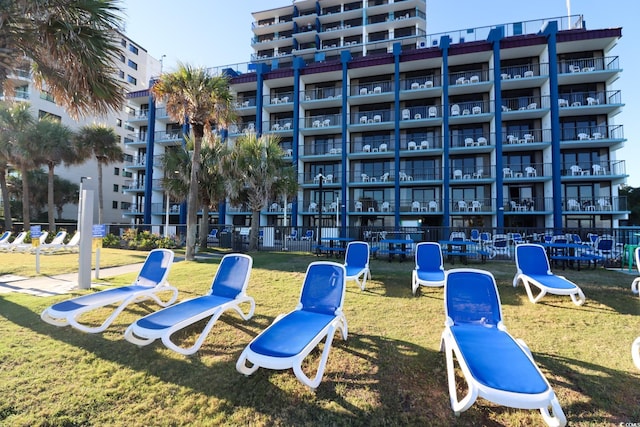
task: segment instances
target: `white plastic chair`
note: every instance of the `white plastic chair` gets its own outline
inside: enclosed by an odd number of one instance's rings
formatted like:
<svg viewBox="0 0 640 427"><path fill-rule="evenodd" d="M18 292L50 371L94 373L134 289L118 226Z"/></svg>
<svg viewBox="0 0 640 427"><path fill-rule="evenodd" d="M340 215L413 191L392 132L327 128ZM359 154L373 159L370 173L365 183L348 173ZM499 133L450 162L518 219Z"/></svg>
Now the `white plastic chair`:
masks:
<svg viewBox="0 0 640 427"><path fill-rule="evenodd" d="M178 290L167 282L167 277L174 260L174 252L168 249L154 249L148 255L137 278L131 285L118 287L88 294L57 303L45 309L40 316L42 320L55 326L64 326L69 325L84 332L94 333L103 332L129 304L137 303L151 299L164 308L177 300ZM98 326L93 326L81 323L80 319L84 313L109 306L115 306L110 315ZM167 301L163 301L159 296L168 291L171 291L171 296Z"/></svg>
<svg viewBox="0 0 640 427"><path fill-rule="evenodd" d="M468 409L479 397L500 405L517 408L539 409L544 421L551 426L566 426L566 418L552 388L534 361L530 351L524 342L511 336L503 322L501 304L495 279L489 271L469 269L452 269L446 273L444 294L446 322L441 341L441 349L445 352L449 393L452 410L457 415ZM456 361L467 386L457 386ZM460 389L466 390L466 394L459 400L458 395Z"/></svg>
<svg viewBox="0 0 640 427"><path fill-rule="evenodd" d="M280 370L292 368L297 378L304 384L313 389L317 388L321 381L325 369L335 332L340 331L343 339L347 340L347 322L342 310L346 286L346 271L343 265L331 262L313 262L307 267L299 301L294 311L277 316L273 323L250 342L241 354L236 364L236 369L242 374L251 375L261 367ZM318 345L324 338L325 340L319 364L313 380L304 373L302 366L305 359ZM248 361L252 366L247 366Z"/></svg>
<svg viewBox="0 0 640 427"><path fill-rule="evenodd" d="M581 207L579 202L575 199L568 199L567 202L567 210L572 211L577 211L581 210Z"/></svg>
<svg viewBox="0 0 640 427"><path fill-rule="evenodd" d="M523 244L516 245L515 252L515 259L517 271L512 283L515 288L520 283L524 284L529 300L534 304L548 293L558 295L569 295L574 303L579 306L585 303L585 297L581 289L574 283L561 276L557 276L552 273L548 258L545 249L542 245L534 244ZM538 288L540 292L537 296L533 294L532 286Z"/></svg>
<svg viewBox="0 0 640 427"><path fill-rule="evenodd" d="M148 315L136 321L127 328L124 335L125 339L141 347L150 344L157 339L161 340L166 347L184 355L191 355L199 350L218 319L226 310L233 309L245 320L249 320L253 315L255 307L254 299L247 295L246 291L252 267L253 260L249 255L241 254L227 254L222 259L214 277L211 287L206 295L186 300ZM173 341L172 336L176 333L206 318L209 319L194 344L186 348ZM249 303L249 311L245 314L241 307L245 303Z"/></svg>
<svg viewBox="0 0 640 427"><path fill-rule="evenodd" d="M357 283L361 290L365 291L367 279L371 279L369 263L370 250L368 242L357 241L349 242L345 254L345 261L344 265L346 273L346 281L353 280Z"/></svg>
<svg viewBox="0 0 640 427"><path fill-rule="evenodd" d="M421 242L417 244L415 254L415 266L412 272L412 292L414 296L420 286L435 287L440 287L444 286L445 280L445 273L443 263L443 257L440 245L436 242Z"/></svg>

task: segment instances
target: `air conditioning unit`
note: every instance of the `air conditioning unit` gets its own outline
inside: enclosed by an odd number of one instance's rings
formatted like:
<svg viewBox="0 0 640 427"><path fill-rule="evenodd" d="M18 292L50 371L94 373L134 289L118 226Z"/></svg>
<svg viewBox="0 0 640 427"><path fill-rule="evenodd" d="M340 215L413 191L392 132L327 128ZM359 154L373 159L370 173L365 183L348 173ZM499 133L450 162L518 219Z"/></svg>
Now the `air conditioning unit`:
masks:
<svg viewBox="0 0 640 427"><path fill-rule="evenodd" d="M418 42L417 43L417 48L422 49L422 48L426 48L427 46L427 42L423 40L422 40Z"/></svg>

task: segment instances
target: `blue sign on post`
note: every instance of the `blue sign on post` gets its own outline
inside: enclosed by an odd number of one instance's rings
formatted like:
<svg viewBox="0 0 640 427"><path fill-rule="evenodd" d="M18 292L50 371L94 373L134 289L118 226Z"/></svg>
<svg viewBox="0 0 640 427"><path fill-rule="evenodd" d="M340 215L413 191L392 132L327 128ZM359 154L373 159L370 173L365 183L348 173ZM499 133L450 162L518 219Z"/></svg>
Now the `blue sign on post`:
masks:
<svg viewBox="0 0 640 427"><path fill-rule="evenodd" d="M106 228L105 224L94 224L92 228L92 237L95 238L102 238L106 236Z"/></svg>
<svg viewBox="0 0 640 427"><path fill-rule="evenodd" d="M30 227L30 232L31 238L38 238L40 237L42 232L41 230L41 226L39 225L34 225Z"/></svg>

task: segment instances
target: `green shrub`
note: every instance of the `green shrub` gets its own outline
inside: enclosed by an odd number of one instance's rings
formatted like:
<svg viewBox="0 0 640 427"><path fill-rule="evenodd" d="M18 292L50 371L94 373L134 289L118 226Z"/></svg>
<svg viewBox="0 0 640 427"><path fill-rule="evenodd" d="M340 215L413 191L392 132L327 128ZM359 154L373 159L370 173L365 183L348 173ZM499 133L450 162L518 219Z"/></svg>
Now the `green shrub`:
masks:
<svg viewBox="0 0 640 427"><path fill-rule="evenodd" d="M136 229L127 229L123 234L123 240L125 241L128 248L136 250L144 250L146 251L158 248L166 248L173 249L179 247L175 238L162 237L156 234L151 233L148 231L139 231Z"/></svg>
<svg viewBox="0 0 640 427"><path fill-rule="evenodd" d="M120 237L117 236L111 233L110 233L103 237L103 247L114 248L120 248Z"/></svg>

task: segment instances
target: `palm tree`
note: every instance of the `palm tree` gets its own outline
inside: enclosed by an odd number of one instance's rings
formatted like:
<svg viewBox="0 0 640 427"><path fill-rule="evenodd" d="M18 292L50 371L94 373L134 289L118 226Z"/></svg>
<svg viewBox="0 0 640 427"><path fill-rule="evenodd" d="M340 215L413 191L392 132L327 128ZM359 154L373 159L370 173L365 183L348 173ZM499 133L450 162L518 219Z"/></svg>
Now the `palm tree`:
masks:
<svg viewBox="0 0 640 427"><path fill-rule="evenodd" d="M119 138L113 129L97 123L92 125L87 125L78 130L75 136L75 146L78 154L81 159L87 159L93 157L97 160L98 166L98 198L99 202L98 217L98 223L103 224L103 207L104 203L103 196L103 178L102 167L109 164L122 161L124 154L119 143Z"/></svg>
<svg viewBox="0 0 640 427"><path fill-rule="evenodd" d="M0 109L0 189L3 202L3 211L6 230L11 230L12 226L12 219L10 197L7 182L7 174L10 170L11 150L11 146L10 131L7 127L5 120L4 121L6 110L4 107Z"/></svg>
<svg viewBox="0 0 640 427"><path fill-rule="evenodd" d="M207 247L207 243L209 219L208 212L226 198L225 185L224 186L226 173L223 169L224 160L228 154L227 146L220 142L203 145L201 156L201 171L199 183L200 203L202 213L200 227L200 247Z"/></svg>
<svg viewBox="0 0 640 427"><path fill-rule="evenodd" d="M54 167L64 162L68 164L75 162L78 158L72 142L73 133L71 129L54 119L48 117L44 117L32 128L28 140L31 145L29 151L34 154L34 163L38 165L46 165L48 169L47 192L48 217L49 231L56 232L55 217L54 188Z"/></svg>
<svg viewBox="0 0 640 427"><path fill-rule="evenodd" d="M199 188L198 183L201 168L200 161L202 142L204 135L219 127L224 127L233 120L232 96L229 90L227 78L220 76L213 76L204 68L196 68L180 63L176 72L161 75L158 81L152 86L151 91L156 98L164 100L167 113L171 119L182 124L189 124L193 137L193 152L191 156L191 165L189 191L187 206L187 234L185 259L190 260L195 260L196 230Z"/></svg>
<svg viewBox="0 0 640 427"><path fill-rule="evenodd" d="M35 121L30 111L30 105L26 103L18 103L8 108L0 109L0 119L3 131L0 135L10 146L9 157L10 162L19 168L22 179L22 216L25 231L30 228L29 198L30 198L29 190L28 171L35 167L33 161L33 157L29 150L28 136L29 132Z"/></svg>
<svg viewBox="0 0 640 427"><path fill-rule="evenodd" d="M56 175L54 178L54 203L57 214L58 220L61 220L64 207L67 203L78 204L78 199L79 185L65 179L61 178Z"/></svg>
<svg viewBox="0 0 640 427"><path fill-rule="evenodd" d="M225 198L224 183L224 173L221 168L222 160L226 154L226 146L221 143L212 143L208 141L209 135L205 135L200 157L201 169L198 184L199 189L198 193L199 203L202 213L200 225L200 247L206 247L208 230L208 211ZM192 137L186 137L186 146L166 151L162 159L163 168L166 174L163 180L163 187L172 199L181 202L185 201L188 197L189 187L189 181L191 166L189 150L193 145Z"/></svg>
<svg viewBox="0 0 640 427"><path fill-rule="evenodd" d="M225 184L231 203L238 203L243 198L252 212L251 230L249 246L249 250L255 250L258 246L259 224L260 212L270 200L280 196L284 191L291 193L291 181L295 182L293 167L290 162L284 160L284 153L279 143L279 137L272 135L264 135L259 138L253 133L242 136L238 139L229 157L229 163L224 167L228 175Z"/></svg>
<svg viewBox="0 0 640 427"><path fill-rule="evenodd" d="M5 86L6 94L11 89L6 77L13 73L18 73L31 63L34 80L40 89L46 84L46 89L69 113L73 117L93 113L100 115L120 107L124 100L124 91L113 64L121 54L120 37L115 29L122 28L123 21L117 0L1 0L0 8L0 87ZM29 60L26 64L25 57Z"/></svg>

